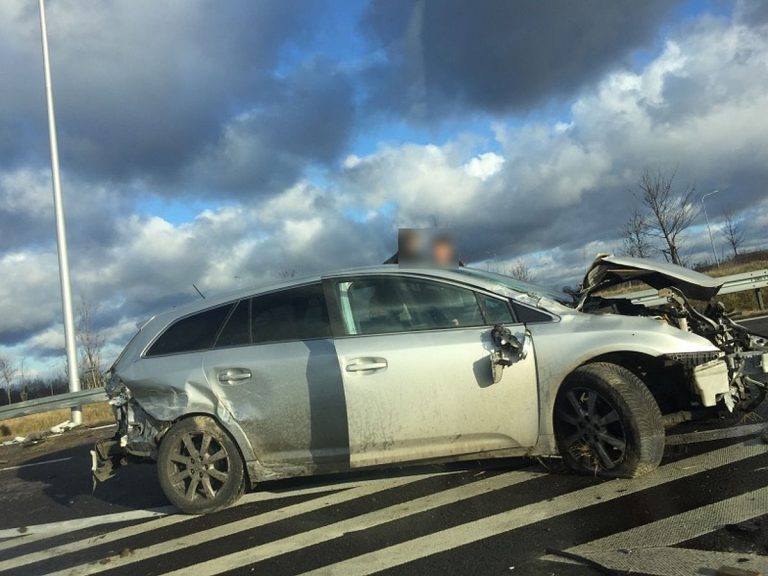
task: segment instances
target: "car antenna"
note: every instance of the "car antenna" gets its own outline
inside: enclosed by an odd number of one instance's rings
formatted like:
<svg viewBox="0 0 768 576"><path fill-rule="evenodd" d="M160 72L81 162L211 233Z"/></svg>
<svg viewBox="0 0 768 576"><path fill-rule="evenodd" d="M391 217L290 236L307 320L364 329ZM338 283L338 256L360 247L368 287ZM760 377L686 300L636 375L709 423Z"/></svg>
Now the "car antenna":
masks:
<svg viewBox="0 0 768 576"><path fill-rule="evenodd" d="M192 285L195 290L200 296L202 299L206 299L204 295L193 282Z"/></svg>

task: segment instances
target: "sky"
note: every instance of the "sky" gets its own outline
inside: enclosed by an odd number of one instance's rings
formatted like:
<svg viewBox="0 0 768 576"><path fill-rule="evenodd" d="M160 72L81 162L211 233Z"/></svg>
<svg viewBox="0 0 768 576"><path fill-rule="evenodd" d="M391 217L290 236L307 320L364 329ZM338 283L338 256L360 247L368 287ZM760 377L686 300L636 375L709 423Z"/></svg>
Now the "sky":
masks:
<svg viewBox="0 0 768 576"><path fill-rule="evenodd" d="M438 225L454 232L463 261L500 270L522 260L541 284L575 285L596 253L621 251L623 225L637 205L637 185L643 169L676 171L676 187L696 186L696 196L719 189L706 200L718 252L727 250L721 231L724 211L731 211L744 227L747 248L765 248L768 237L768 3L756 1L500 0L115 0L47 0L47 16L74 299L91 307L95 327L106 338L105 360L111 360L136 330L136 322L197 296L193 283L208 295L276 280L287 274L306 275L349 266L380 263L395 250L397 228ZM21 359L33 373L62 372L63 336L37 3L30 0L0 1L0 352ZM683 255L691 264L712 258L702 214L684 237Z"/></svg>

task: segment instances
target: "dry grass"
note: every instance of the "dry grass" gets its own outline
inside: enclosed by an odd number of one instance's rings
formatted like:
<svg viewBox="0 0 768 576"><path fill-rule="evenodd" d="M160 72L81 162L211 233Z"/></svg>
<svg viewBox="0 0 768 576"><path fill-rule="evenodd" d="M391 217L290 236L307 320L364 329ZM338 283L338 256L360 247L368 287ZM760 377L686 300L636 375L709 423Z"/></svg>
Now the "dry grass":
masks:
<svg viewBox="0 0 768 576"><path fill-rule="evenodd" d="M0 424L0 441L8 440L18 436L26 436L30 434L46 431L52 427L68 420L70 416L70 408L46 412L4 420ZM87 426L96 426L109 424L115 421L110 405L105 402L83 405L83 424Z"/></svg>
<svg viewBox="0 0 768 576"><path fill-rule="evenodd" d="M737 263L729 262L724 264L719 268L711 268L703 272L714 277L731 275L758 270L768 269L768 260L761 260L763 259L744 263Z"/></svg>

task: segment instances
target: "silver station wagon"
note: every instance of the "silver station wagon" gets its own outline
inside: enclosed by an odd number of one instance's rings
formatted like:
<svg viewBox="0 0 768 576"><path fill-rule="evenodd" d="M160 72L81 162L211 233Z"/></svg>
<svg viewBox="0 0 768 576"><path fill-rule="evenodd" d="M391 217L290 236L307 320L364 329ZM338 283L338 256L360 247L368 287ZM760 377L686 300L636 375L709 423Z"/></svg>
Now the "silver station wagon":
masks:
<svg viewBox="0 0 768 576"><path fill-rule="evenodd" d="M662 458L666 424L753 408L764 396L768 360L766 343L729 319L720 307L710 304L704 313L690 304L689 299L712 300L720 286L717 280L679 267L626 258L599 257L585 279L580 301L503 276L469 268L408 268L396 265L359 268L201 301L156 316L144 323L110 370L107 391L119 422L115 437L98 442L92 453L94 477L102 481L128 460L156 460L160 484L170 501L188 514L209 512L230 505L248 488L267 480L395 464L504 456L559 456L570 469L595 475L631 477L654 470ZM647 307L610 295L613 288L626 281L643 282L660 292L659 302Z"/></svg>

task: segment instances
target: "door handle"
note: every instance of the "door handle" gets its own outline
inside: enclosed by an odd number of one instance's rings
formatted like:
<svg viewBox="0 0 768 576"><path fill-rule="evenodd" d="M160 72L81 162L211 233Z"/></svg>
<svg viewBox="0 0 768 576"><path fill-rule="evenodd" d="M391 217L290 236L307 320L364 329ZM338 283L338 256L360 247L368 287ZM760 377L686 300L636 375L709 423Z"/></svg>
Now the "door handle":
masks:
<svg viewBox="0 0 768 576"><path fill-rule="evenodd" d="M244 380L250 379L252 375L251 371L247 369L234 368L230 368L222 371L218 374L218 378L219 382L226 383L231 383Z"/></svg>
<svg viewBox="0 0 768 576"><path fill-rule="evenodd" d="M362 372L387 369L388 365L386 359L382 358L357 358L347 364L345 368L347 372Z"/></svg>

